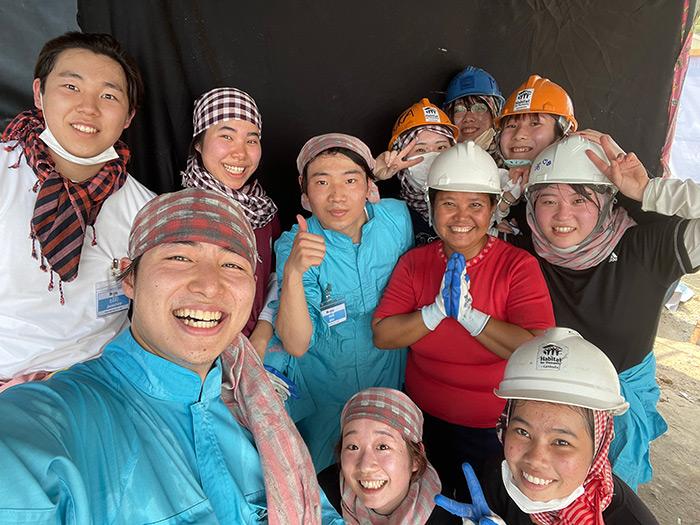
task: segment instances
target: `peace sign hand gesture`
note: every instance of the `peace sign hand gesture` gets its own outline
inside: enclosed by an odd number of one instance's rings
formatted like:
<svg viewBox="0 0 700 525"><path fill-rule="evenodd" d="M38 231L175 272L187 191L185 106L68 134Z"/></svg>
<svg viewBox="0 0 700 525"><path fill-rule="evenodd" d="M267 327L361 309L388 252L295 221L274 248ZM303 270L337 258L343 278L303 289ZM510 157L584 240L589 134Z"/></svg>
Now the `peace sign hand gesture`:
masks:
<svg viewBox="0 0 700 525"><path fill-rule="evenodd" d="M461 517L464 525L507 525L504 521L490 510L484 496L483 491L475 474L473 469L469 463L463 463L462 467L471 497L472 504L461 503L446 497L441 494L436 495L434 499L435 503L452 514Z"/></svg>
<svg viewBox="0 0 700 525"><path fill-rule="evenodd" d="M591 149L586 150L586 154L591 161L626 197L642 202L644 192L649 182L649 178L646 170L641 162L634 153L625 153L609 135L601 134L599 142L610 164L600 157Z"/></svg>
<svg viewBox="0 0 700 525"><path fill-rule="evenodd" d="M380 154L375 160L375 167L373 173L378 180L385 180L390 178L400 171L416 165L423 161L422 156L407 160L405 158L416 144L416 139L412 139L404 148L399 151L386 151Z"/></svg>

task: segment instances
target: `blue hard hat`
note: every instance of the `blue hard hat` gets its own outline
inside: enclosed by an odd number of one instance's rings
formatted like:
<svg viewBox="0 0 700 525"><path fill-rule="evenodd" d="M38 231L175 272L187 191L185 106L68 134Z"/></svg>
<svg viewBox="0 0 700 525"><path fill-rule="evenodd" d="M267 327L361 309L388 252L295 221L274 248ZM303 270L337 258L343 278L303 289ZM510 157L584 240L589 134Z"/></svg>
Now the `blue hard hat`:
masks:
<svg viewBox="0 0 700 525"><path fill-rule="evenodd" d="M468 66L450 80L447 90L446 99L443 107L460 98L467 96L492 96L496 98L499 113L505 102L497 83L495 79L489 73L482 69L472 66Z"/></svg>

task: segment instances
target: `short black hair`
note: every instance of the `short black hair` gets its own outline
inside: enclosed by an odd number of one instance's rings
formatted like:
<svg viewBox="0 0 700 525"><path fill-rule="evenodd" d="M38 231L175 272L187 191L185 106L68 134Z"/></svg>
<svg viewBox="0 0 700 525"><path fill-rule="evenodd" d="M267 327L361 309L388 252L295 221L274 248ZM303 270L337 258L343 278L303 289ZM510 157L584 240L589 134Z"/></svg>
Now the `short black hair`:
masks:
<svg viewBox="0 0 700 525"><path fill-rule="evenodd" d="M119 274L116 279L120 282L124 281L129 275L133 274L134 278L136 277L137 270L142 256L140 255L130 261L132 262L122 271Z"/></svg>
<svg viewBox="0 0 700 525"><path fill-rule="evenodd" d="M68 32L45 43L38 56L34 71L34 78L39 78L41 92L44 93L46 79L53 69L59 55L64 51L72 49L85 49L97 54L104 55L116 61L124 71L127 83L127 93L129 104L129 111L133 112L139 107L144 90L142 78L138 68L134 60L114 37L108 34L94 33Z"/></svg>
<svg viewBox="0 0 700 525"><path fill-rule="evenodd" d="M334 155L341 154L347 157L356 164L360 166L365 173L368 180L374 180L373 173L367 162L361 155L354 151L343 147L332 147L321 152L307 162L302 171L301 189L302 193L307 193L308 177L307 168L313 161L322 156L327 155Z"/></svg>

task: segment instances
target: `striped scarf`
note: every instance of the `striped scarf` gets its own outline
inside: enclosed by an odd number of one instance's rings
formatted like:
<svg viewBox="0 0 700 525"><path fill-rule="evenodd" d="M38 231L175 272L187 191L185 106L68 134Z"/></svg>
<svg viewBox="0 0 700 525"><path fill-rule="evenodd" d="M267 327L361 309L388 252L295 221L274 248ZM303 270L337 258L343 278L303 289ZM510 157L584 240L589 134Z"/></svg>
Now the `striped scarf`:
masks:
<svg viewBox="0 0 700 525"><path fill-rule="evenodd" d="M429 222L428 204L426 198L426 190L415 183L409 175L408 168L398 172L397 176L401 184L400 195L409 207L421 215L426 222ZM400 135L396 140L392 146L392 150L399 151L403 149L413 140L417 137L419 133L425 130L431 131L447 137L452 147L456 143L452 132L448 127L441 125L424 125L409 130Z"/></svg>
<svg viewBox="0 0 700 525"><path fill-rule="evenodd" d="M53 272L59 275L60 303L65 304L61 283L73 281L77 276L82 248L87 227L93 226L93 236L92 245L96 244L94 223L105 200L125 183L128 175L126 167L130 154L126 145L120 141L114 146L120 158L106 163L96 175L82 182L74 182L62 176L56 169L47 145L39 138L45 127L43 116L40 110L29 110L19 114L9 123L2 136L2 142L17 140L15 146L5 146L6 151L11 151L20 146L28 164L35 173L38 179L32 188L37 196L30 227L30 235L32 239L32 257L39 259L34 243L38 239L40 247L40 266L43 271L52 271L48 290L53 290ZM21 156L11 168L18 168Z"/></svg>
<svg viewBox="0 0 700 525"><path fill-rule="evenodd" d="M254 229L262 228L273 219L278 210L276 205L257 181L246 184L238 190L231 189L216 179L202 166L198 154L194 153L188 158L186 170L181 173L183 187L195 187L209 189L229 197L239 203L243 208L247 218Z"/></svg>
<svg viewBox="0 0 700 525"><path fill-rule="evenodd" d="M527 221L532 231L532 241L537 254L551 264L575 270L582 270L594 267L607 259L616 247L626 230L636 225L635 221L629 217L625 209L620 207L613 211L614 197L608 193L600 194L593 192L594 197L597 197L600 204L599 219L592 232L572 251L559 249L551 244L546 238L540 226L536 221L534 208L539 192L536 187L527 197L526 212Z"/></svg>
<svg viewBox="0 0 700 525"><path fill-rule="evenodd" d="M592 410L594 418L594 457L591 466L583 483L584 493L568 506L562 510L534 514L530 516L539 523L547 525L604 525L603 513L612 500L614 485L611 465L608 456L609 447L614 437L614 422L613 417L608 411ZM497 432L499 440L503 443L505 430L512 412L513 400L509 400L506 405L497 425Z"/></svg>
<svg viewBox="0 0 700 525"><path fill-rule="evenodd" d="M255 350L246 337L240 334L231 346L222 354L223 374L222 398L238 421L251 432L260 455L264 475L269 525L321 525L320 490L309 453L296 427L286 412L284 406L271 383Z"/></svg>

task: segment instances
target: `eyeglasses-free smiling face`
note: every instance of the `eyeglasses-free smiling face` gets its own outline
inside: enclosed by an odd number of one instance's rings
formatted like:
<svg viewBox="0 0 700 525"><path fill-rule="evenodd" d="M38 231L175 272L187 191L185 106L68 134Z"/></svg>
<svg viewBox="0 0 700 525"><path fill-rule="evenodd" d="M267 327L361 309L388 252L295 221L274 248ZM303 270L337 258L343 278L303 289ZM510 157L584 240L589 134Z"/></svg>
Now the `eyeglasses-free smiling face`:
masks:
<svg viewBox="0 0 700 525"><path fill-rule="evenodd" d="M322 153L308 164L306 170L307 175L306 192L312 212L324 228L342 233L348 236L355 242L360 241L362 227L366 221L365 206L368 195L369 188L366 174L362 167L341 153L326 154Z"/></svg>
<svg viewBox="0 0 700 525"><path fill-rule="evenodd" d="M412 474L418 468L413 463L405 440L397 430L384 423L368 418L350 420L343 428L342 443L340 459L342 475L347 483L365 507L369 508L380 514L388 515L398 507L407 495Z"/></svg>
<svg viewBox="0 0 700 525"><path fill-rule="evenodd" d="M240 189L256 171L261 158L261 151L260 132L256 125L244 120L230 119L216 124L207 129L200 144L196 144L195 148L200 154L205 168L213 177L226 186L234 190Z"/></svg>
<svg viewBox="0 0 700 525"><path fill-rule="evenodd" d="M504 448L505 457L517 487L530 499L536 501L566 498L585 480L593 460L593 436L583 413L574 407L558 404L535 401L516 401L505 433Z"/></svg>
<svg viewBox="0 0 700 525"><path fill-rule="evenodd" d="M504 119L500 138L500 147L505 159L514 159L533 160L548 146L555 142L557 121L551 115L543 113L514 115Z"/></svg>
<svg viewBox="0 0 700 525"><path fill-rule="evenodd" d="M60 144L73 155L84 158L98 155L115 144L123 130L129 126L134 113L129 111L129 103L126 76L120 64L111 58L85 49L73 48L60 52L52 70L46 78L42 93L39 79L35 79L33 84L34 102L36 107L42 109L49 128Z"/></svg>
<svg viewBox="0 0 700 525"><path fill-rule="evenodd" d="M564 249L580 244L592 233L597 223L600 214L598 197L595 192L588 190L590 200L576 191L570 184L551 184L536 193L534 208L536 221L548 241L556 247Z"/></svg>
<svg viewBox="0 0 700 525"><path fill-rule="evenodd" d="M434 229L445 245L445 253L448 257L455 252L462 253L466 259L472 258L479 253L487 241L487 232L491 223L493 208L490 196L484 193L445 191L438 191L434 197L433 212Z"/></svg>
<svg viewBox="0 0 700 525"><path fill-rule="evenodd" d="M254 273L248 259L212 243L163 243L143 253L136 274L129 274L123 282L125 294L133 300L132 333L137 342L148 351L195 372L204 378L215 360L232 342L244 326L250 314L255 290Z"/></svg>
<svg viewBox="0 0 700 525"><path fill-rule="evenodd" d="M416 136L416 142L412 149L408 153L406 157L410 158L420 156L426 153L439 152L445 151L451 147L451 143L447 137L439 133L437 133L428 129L422 129Z"/></svg>

